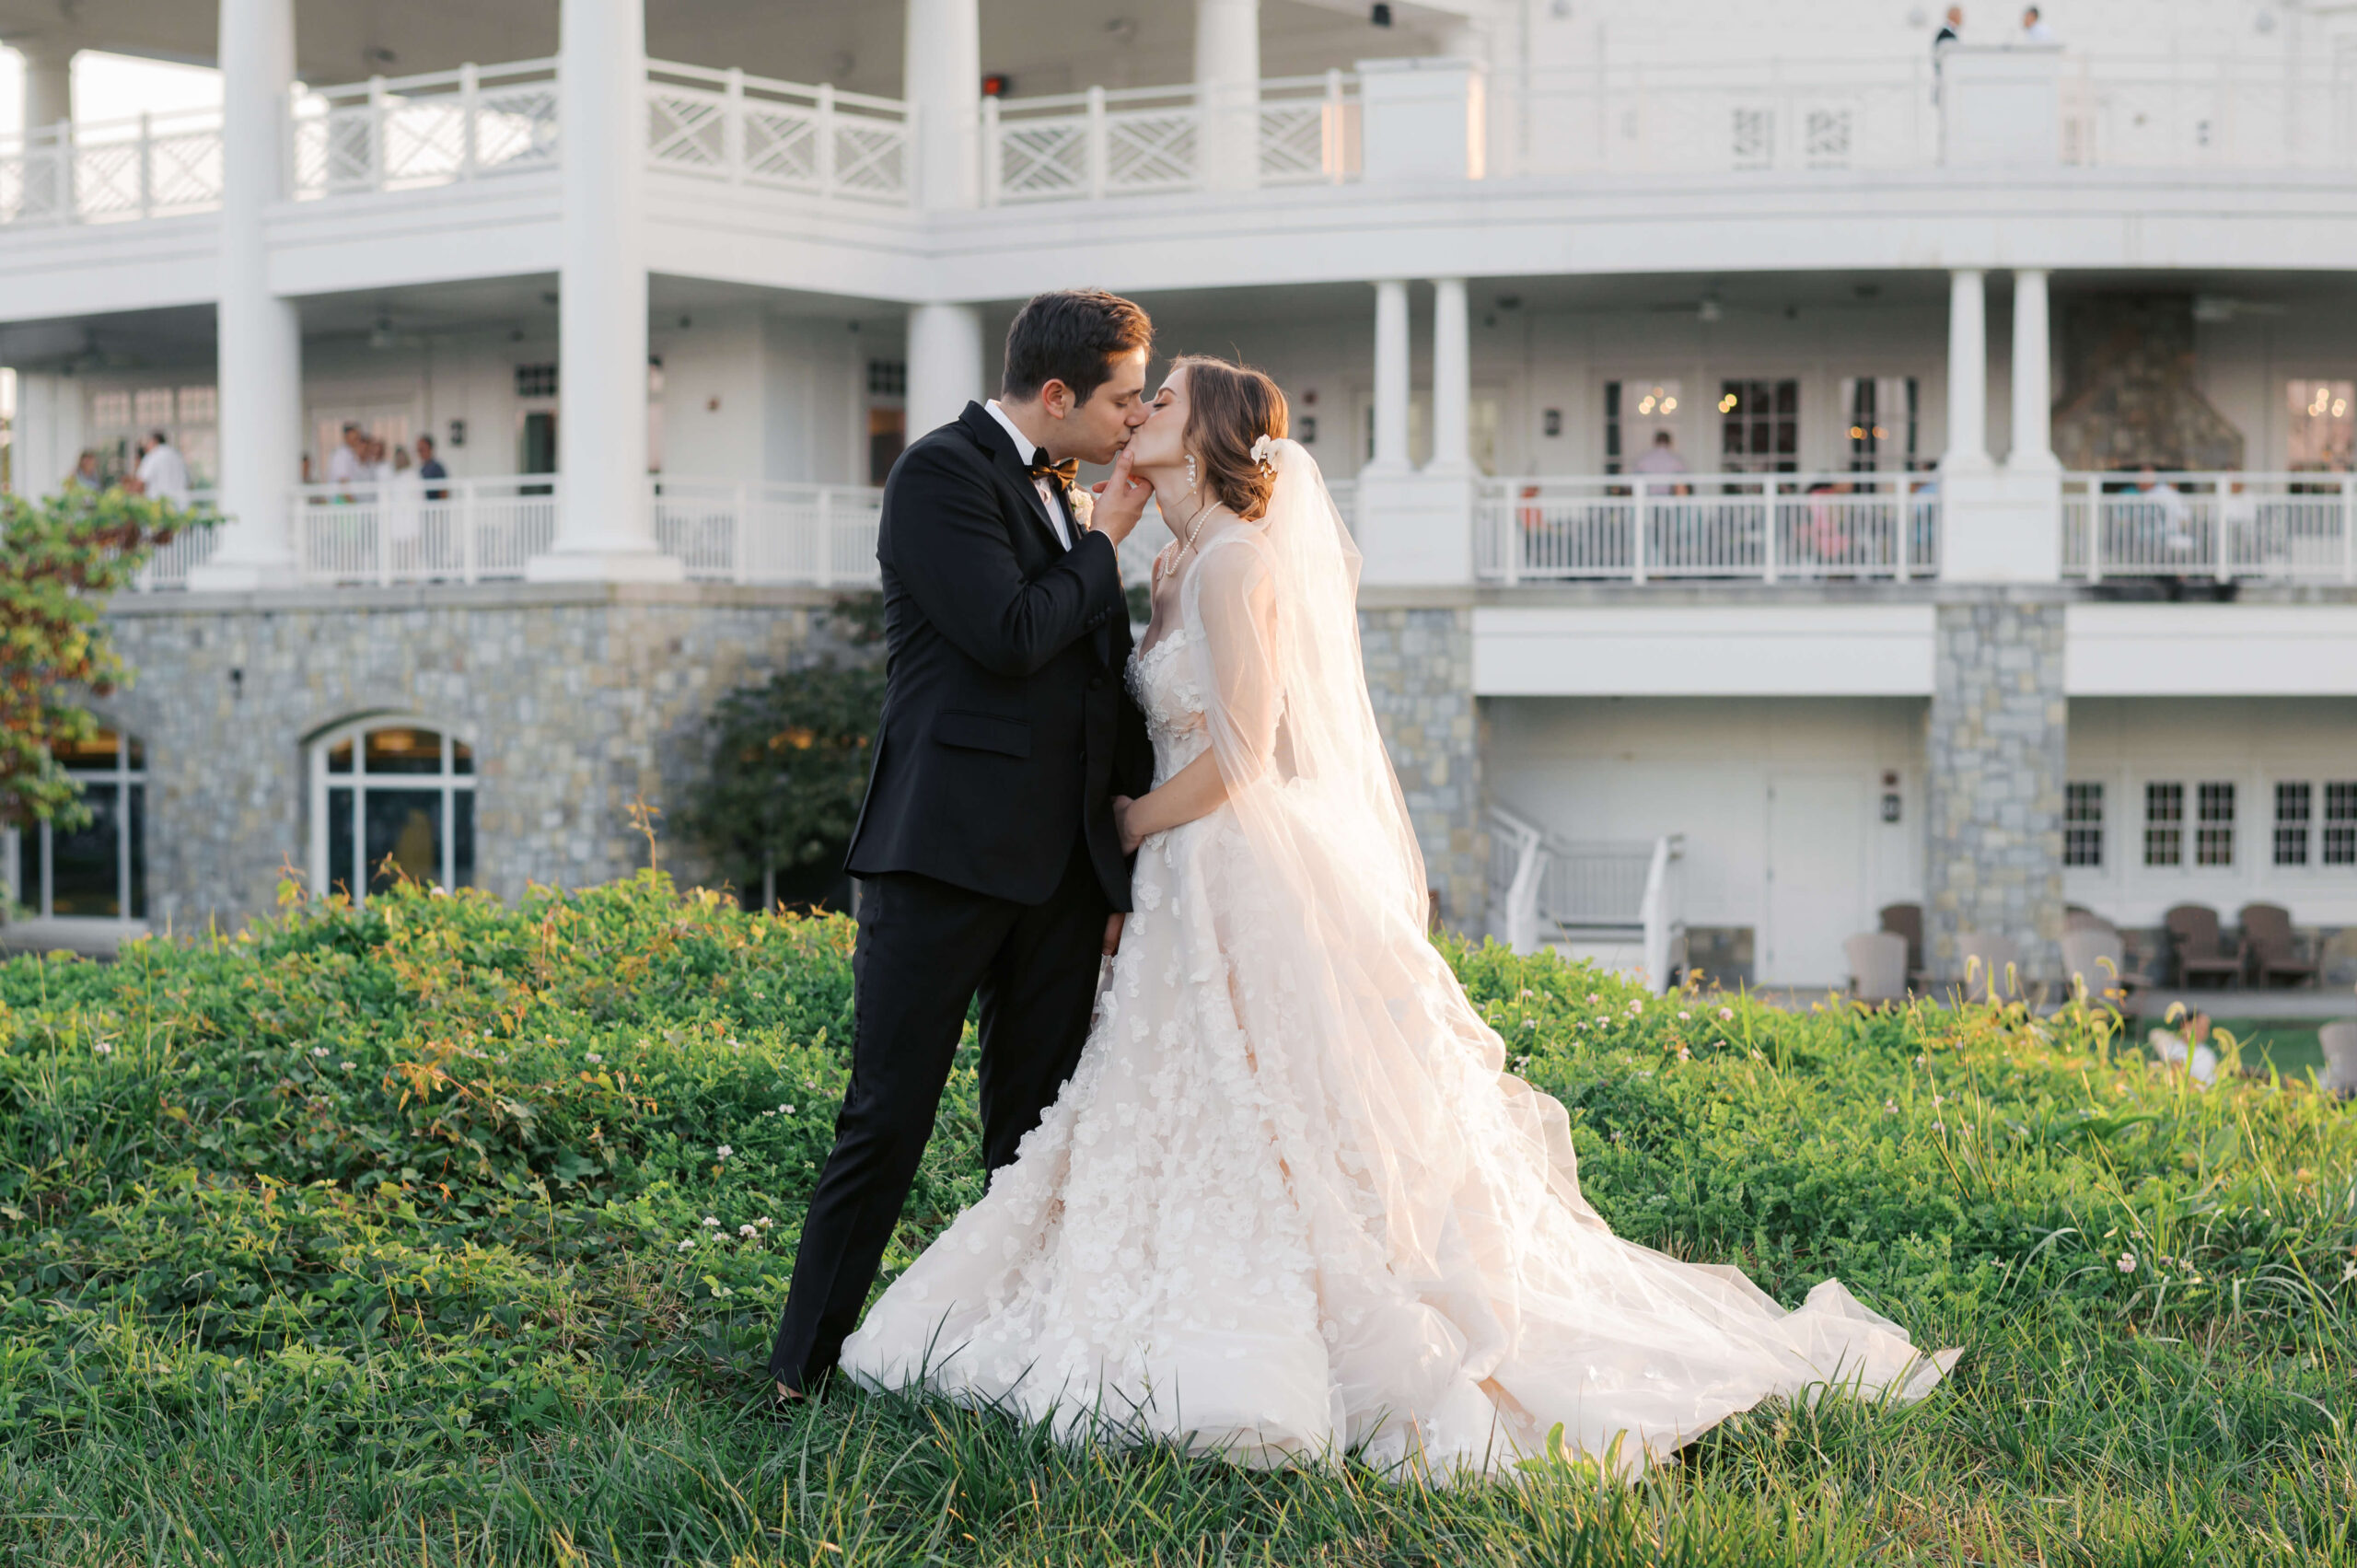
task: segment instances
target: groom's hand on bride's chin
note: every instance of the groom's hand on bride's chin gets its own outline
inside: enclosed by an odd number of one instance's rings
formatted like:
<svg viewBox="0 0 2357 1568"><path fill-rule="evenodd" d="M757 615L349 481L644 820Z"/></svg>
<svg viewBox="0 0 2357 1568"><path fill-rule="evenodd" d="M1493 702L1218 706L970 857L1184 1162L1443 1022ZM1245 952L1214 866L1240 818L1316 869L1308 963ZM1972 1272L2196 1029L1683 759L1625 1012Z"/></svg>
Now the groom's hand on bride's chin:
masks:
<svg viewBox="0 0 2357 1568"><path fill-rule="evenodd" d="M1091 487L1098 499L1089 522L1092 531L1104 533L1117 549L1136 527L1153 493L1152 485L1132 476L1129 450L1125 447L1116 458L1111 477Z"/></svg>

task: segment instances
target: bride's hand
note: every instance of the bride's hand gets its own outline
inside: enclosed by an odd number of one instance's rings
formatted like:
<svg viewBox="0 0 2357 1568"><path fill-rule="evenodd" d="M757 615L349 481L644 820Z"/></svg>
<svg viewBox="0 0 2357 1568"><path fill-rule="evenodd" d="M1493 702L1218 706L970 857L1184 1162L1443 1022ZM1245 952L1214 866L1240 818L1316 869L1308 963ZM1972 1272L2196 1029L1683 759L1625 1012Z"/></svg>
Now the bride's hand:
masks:
<svg viewBox="0 0 2357 1568"><path fill-rule="evenodd" d="M1136 803L1132 797L1118 795L1113 797L1112 807L1120 844L1124 854L1135 853L1143 840L1143 835L1134 833L1131 825L1131 811Z"/></svg>

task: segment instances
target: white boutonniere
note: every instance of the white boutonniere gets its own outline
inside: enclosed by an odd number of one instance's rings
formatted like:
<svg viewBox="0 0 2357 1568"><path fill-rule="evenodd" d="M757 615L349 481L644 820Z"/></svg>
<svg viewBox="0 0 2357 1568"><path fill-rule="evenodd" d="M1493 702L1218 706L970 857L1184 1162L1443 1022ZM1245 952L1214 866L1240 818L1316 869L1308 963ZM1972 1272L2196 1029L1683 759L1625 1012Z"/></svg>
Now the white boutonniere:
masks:
<svg viewBox="0 0 2357 1568"><path fill-rule="evenodd" d="M1095 497L1094 494L1085 486L1075 485L1068 492L1067 499L1077 525L1084 531L1091 528Z"/></svg>

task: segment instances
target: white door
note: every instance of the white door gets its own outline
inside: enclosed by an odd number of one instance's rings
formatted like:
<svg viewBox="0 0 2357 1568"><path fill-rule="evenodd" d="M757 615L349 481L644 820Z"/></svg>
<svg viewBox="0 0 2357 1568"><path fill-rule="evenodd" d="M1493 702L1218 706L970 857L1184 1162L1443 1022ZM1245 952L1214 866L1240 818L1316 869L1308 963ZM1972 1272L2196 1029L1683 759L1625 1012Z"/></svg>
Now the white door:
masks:
<svg viewBox="0 0 2357 1568"><path fill-rule="evenodd" d="M1841 984L1847 978L1844 939L1871 926L1864 917L1864 864L1867 829L1867 780L1850 774L1777 774L1771 777L1768 802L1767 916L1760 979L1772 983L1808 986Z"/></svg>

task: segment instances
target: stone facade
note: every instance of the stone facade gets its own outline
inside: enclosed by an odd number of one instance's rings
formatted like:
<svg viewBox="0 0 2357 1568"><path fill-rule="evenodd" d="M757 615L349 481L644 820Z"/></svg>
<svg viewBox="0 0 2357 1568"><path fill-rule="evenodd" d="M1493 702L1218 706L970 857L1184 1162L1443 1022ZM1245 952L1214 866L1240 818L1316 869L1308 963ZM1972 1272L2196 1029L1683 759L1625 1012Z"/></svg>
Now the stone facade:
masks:
<svg viewBox="0 0 2357 1568"><path fill-rule="evenodd" d="M312 834L307 743L328 727L373 714L411 714L470 742L476 760L476 882L511 899L533 881L583 887L644 865L647 847L630 824L633 801L671 809L703 765L705 718L720 694L793 664L850 650L824 592L726 587L505 584L433 588L119 597L107 621L136 682L95 706L104 721L144 742L149 778L145 838L152 923L186 932L213 918L230 925L272 908L283 867L307 868ZM663 865L690 880L712 874L691 843L659 833Z"/></svg>
<svg viewBox="0 0 2357 1568"><path fill-rule="evenodd" d="M2070 470L2220 470L2245 466L2246 436L2205 398L2195 384L2196 334L2190 295L2088 296L2068 303L2061 322L2063 387L2052 421L2052 447L2063 467Z"/></svg>
<svg viewBox="0 0 2357 1568"><path fill-rule="evenodd" d="M1473 690L1471 604L1385 603L1387 596L1372 589L1362 595L1359 621L1371 699L1426 860L1427 882L1440 896L1442 919L1457 929L1480 933L1486 924L1488 898L1480 783L1478 718Z"/></svg>
<svg viewBox="0 0 2357 1568"><path fill-rule="evenodd" d="M2060 939L2064 904L2061 844L2068 708L2064 679L2064 596L2061 591L1950 589L1936 606L1934 695L1928 710L1926 747L1929 797L1924 923L1925 959L1935 983L1961 977L1957 933L1974 931L2002 935L2015 943L2027 978L2050 979L2060 974Z"/></svg>

